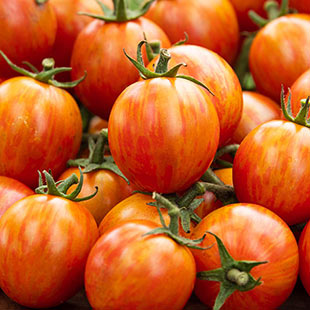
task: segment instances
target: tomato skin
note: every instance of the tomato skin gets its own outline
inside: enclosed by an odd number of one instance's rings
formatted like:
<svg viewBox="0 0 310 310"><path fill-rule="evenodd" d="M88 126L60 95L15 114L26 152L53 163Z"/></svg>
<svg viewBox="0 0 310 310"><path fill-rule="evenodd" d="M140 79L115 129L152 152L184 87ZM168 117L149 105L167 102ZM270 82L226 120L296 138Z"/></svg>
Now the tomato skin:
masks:
<svg viewBox="0 0 310 310"><path fill-rule="evenodd" d="M291 0L289 1L289 5L292 9L293 8L297 9L299 13L310 13L310 8L309 1L307 0Z"/></svg>
<svg viewBox="0 0 310 310"><path fill-rule="evenodd" d="M16 77L3 82L0 86L0 132L2 137L2 141L0 145L0 174L17 179L26 185L32 188L36 187L38 183L38 171L51 169L54 177L57 178L64 169L68 160L75 157L80 147L82 132L82 122L79 109L75 101L71 95L64 90L39 82L27 77Z"/></svg>
<svg viewBox="0 0 310 310"><path fill-rule="evenodd" d="M98 133L104 128L108 128L108 121L104 120L101 118L97 116L95 116L90 120L88 129L88 133L93 134Z"/></svg>
<svg viewBox="0 0 310 310"><path fill-rule="evenodd" d="M171 68L177 64L183 62L187 65L180 68L179 73L191 76L203 83L213 92L215 96L211 95L207 90L206 92L216 108L220 123L220 140L219 144L222 146L229 140L236 129L241 117L243 104L241 85L235 73L228 63L220 56L213 52L205 48L193 45L182 45L169 48L169 52L172 58L169 63L169 68ZM154 64L158 61L158 56L152 60L148 66L148 69L152 70Z"/></svg>
<svg viewBox="0 0 310 310"><path fill-rule="evenodd" d="M195 262L188 248L178 244L170 238L164 235L148 236L142 236L158 226L154 223L147 221L129 221L121 224L107 231L100 237L91 251L87 260L85 275L85 288L88 300L93 308L99 310L107 309L112 310L126 309L147 310L151 309L162 310L182 310L190 296L194 286L196 274Z"/></svg>
<svg viewBox="0 0 310 310"><path fill-rule="evenodd" d="M307 159L310 155L310 130L303 126L288 121L274 120L261 125L249 133L241 143L234 159L233 168L233 181L236 194L238 201L259 204L268 208L277 214L290 225L304 222L310 218L310 211L308 207L310 203L310 197L300 193L306 193L310 185L307 180L310 172L310 165L307 164ZM289 182L283 182L283 180L289 180Z"/></svg>
<svg viewBox="0 0 310 310"><path fill-rule="evenodd" d="M0 176L0 218L1 218L5 211L14 203L19 200L23 198L34 194L34 191L22 183L14 179L3 176Z"/></svg>
<svg viewBox="0 0 310 310"><path fill-rule="evenodd" d="M294 82L303 72L309 68L310 64L310 55L306 49L299 47L310 45L310 15L304 14L290 14L276 19L269 23L259 31L252 43L249 56L249 61L250 69L257 87L258 92L263 94L278 102L280 101L281 83L286 88L291 86ZM273 56L268 56L271 50Z"/></svg>
<svg viewBox="0 0 310 310"><path fill-rule="evenodd" d="M197 0L193 1L187 0L160 0L155 2L145 16L157 23L167 34L171 42L174 43L184 38L184 32L188 33L188 39L187 43L205 47L217 53L230 63L234 60L238 50L239 38L239 29L236 14L231 4L228 0Z"/></svg>
<svg viewBox="0 0 310 310"><path fill-rule="evenodd" d="M301 234L298 242L300 262L299 275L303 285L309 296L310 294L310 247L309 249L310 243L310 230L310 226L309 221L306 226L304 228Z"/></svg>
<svg viewBox="0 0 310 310"><path fill-rule="evenodd" d="M250 304L251 310L275 309L283 303L289 296L294 288L298 273L298 247L294 236L289 227L275 214L266 208L252 204L233 204L216 210L211 213L200 222L193 231L192 238L195 239L202 236L206 231L210 231L220 237L228 251L235 260L268 261L268 263L253 268L251 272L252 276L256 279L262 277L262 284L250 291L246 292L242 292L236 291L229 297L221 309L226 310L241 309L239 310L248 309ZM202 251L196 250L192 250L196 263L197 271L211 270L221 267L217 246L214 237L207 234L207 235L201 246L209 246L215 244L210 249ZM195 287L195 293L202 302L211 307L213 306L216 296L219 291L219 283L202 280L197 280ZM275 236L277 240L275 243Z"/></svg>
<svg viewBox="0 0 310 310"><path fill-rule="evenodd" d="M43 58L48 57L55 40L57 25L56 17L53 9L48 2L44 4L37 5L34 0L10 0L12 1L0 0L0 28L3 29L0 38L0 48L10 59L14 63L20 65L22 61L27 61L36 66L40 65ZM10 68L1 56L0 59L0 79L5 80L18 74Z"/></svg>
<svg viewBox="0 0 310 310"><path fill-rule="evenodd" d="M88 200L79 202L78 203L88 209L94 217L98 225L99 225L104 216L116 205L121 201L131 195L133 189L123 178L111 171L103 169L99 169L88 173L83 173L83 185L80 194L76 197L85 197L94 193L96 185L98 188L98 192L94 197ZM80 178L80 173L78 168L73 167L64 171L59 178L59 180L64 180L74 173ZM72 192L77 186L73 186L68 190L68 194Z"/></svg>
<svg viewBox="0 0 310 310"><path fill-rule="evenodd" d="M242 116L237 128L234 133L232 137L232 142L240 144L241 142L248 133L259 125L265 122L272 120L281 118L281 111L280 107L276 102L269 98L256 92L243 91L243 109Z"/></svg>
<svg viewBox="0 0 310 310"><path fill-rule="evenodd" d="M95 20L86 26L80 33L77 38L73 49L71 61L72 70L71 75L72 79L76 79L83 75L85 70L87 71L87 78L75 88L75 92L87 108L95 114L107 120L114 102L119 95L126 87L139 79L139 74L137 70L124 55L123 48L130 55L136 55L136 51L139 41L143 40L143 31L149 41L160 40L162 47L170 47L170 41L164 32L154 22L142 17L135 20L123 23L119 23L113 22L105 23L99 20ZM126 71L126 75L121 73Z"/></svg>
<svg viewBox="0 0 310 310"><path fill-rule="evenodd" d="M111 153L118 167L129 180L140 189L152 192L166 193L179 192L186 189L201 177L211 163L218 145L219 131L219 124L216 111L209 98L201 88L193 83L181 78L156 78L135 83L125 89L114 104L109 121L109 143Z"/></svg>
<svg viewBox="0 0 310 310"><path fill-rule="evenodd" d="M3 215L0 222L0 285L3 291L12 299L19 304L32 308L52 307L57 305L76 294L82 288L85 265L88 254L98 237L98 228L91 214L83 207L69 200L55 196L43 195L35 195L24 198L12 205Z"/></svg>

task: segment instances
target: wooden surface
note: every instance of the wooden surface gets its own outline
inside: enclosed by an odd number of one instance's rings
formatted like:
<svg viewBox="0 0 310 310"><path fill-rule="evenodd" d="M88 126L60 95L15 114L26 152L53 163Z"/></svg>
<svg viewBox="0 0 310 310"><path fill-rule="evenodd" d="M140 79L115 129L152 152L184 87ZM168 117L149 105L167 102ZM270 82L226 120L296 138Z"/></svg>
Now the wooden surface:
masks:
<svg viewBox="0 0 310 310"><path fill-rule="evenodd" d="M277 309L282 310L310 310L310 298L305 291L302 286L300 282L298 282L294 291L290 298L280 307ZM49 309L62 310L90 310L91 308L86 298L84 291L81 291L75 296L63 304L57 307ZM0 310L25 310L29 308L23 307L18 305L12 301L2 292L0 292ZM204 306L193 296L190 301L183 310L206 310L208 309ZM152 310L157 310L155 309L149 309Z"/></svg>

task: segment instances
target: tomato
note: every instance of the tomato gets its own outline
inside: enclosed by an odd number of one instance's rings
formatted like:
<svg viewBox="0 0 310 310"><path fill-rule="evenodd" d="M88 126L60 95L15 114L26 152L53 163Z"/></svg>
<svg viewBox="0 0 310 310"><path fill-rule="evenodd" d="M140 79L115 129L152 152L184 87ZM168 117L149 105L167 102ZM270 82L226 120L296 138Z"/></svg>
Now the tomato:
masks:
<svg viewBox="0 0 310 310"><path fill-rule="evenodd" d="M98 193L91 199L79 202L78 203L88 209L94 217L98 225L99 225L104 216L116 205L124 199L131 195L133 189L124 179L112 171L104 169L99 169L85 174L82 188L80 194L76 197L83 197L91 195L94 191L96 186L98 187ZM60 175L59 180L62 180L67 178L74 173L79 177L80 177L79 169L73 167L66 170ZM68 194L72 192L77 186L73 186L69 188Z"/></svg>
<svg viewBox="0 0 310 310"><path fill-rule="evenodd" d="M93 134L100 132L100 130L104 128L108 128L108 122L97 116L95 116L90 120L88 129L88 133Z"/></svg>
<svg viewBox="0 0 310 310"><path fill-rule="evenodd" d="M310 13L310 8L309 1L307 0L290 0L289 2L289 6L293 8L298 10L299 13Z"/></svg>
<svg viewBox="0 0 310 310"><path fill-rule="evenodd" d="M300 264L299 275L303 285L308 294L309 296L310 294L310 258L309 254L310 254L309 248L310 242L310 235L309 225L310 227L309 221L302 231L298 242L299 250Z"/></svg>
<svg viewBox="0 0 310 310"><path fill-rule="evenodd" d="M99 14L102 12L99 5L95 1L89 0L49 0L55 11L57 19L57 30L55 42L53 47L52 56L55 60L58 66L69 67L74 43L76 38L79 33L88 23L92 21L92 18L85 16L78 15L77 12L89 12L95 14ZM66 77L63 73L63 80L70 80L70 74L67 72ZM108 5L112 1L106 0L102 2Z"/></svg>
<svg viewBox="0 0 310 310"><path fill-rule="evenodd" d="M291 89L291 102L292 112L293 116L296 116L301 106L301 101L302 99L306 99L310 94L310 69L309 69L299 76L297 80L292 84Z"/></svg>
<svg viewBox="0 0 310 310"><path fill-rule="evenodd" d="M274 120L263 124L257 127L249 133L241 143L234 159L233 168L233 180L235 192L239 201L259 204L268 208L276 213L290 225L304 222L310 218L310 208L309 210L310 199L309 195L300 193L307 193L310 185L308 182L308 176L310 172L310 166L307 159L310 155L310 132L309 128L303 126L292 122L280 120Z"/></svg>
<svg viewBox="0 0 310 310"><path fill-rule="evenodd" d="M193 1L189 0L157 0L151 7L145 16L157 23L167 34L171 42L176 42L184 37L184 32L187 32L189 38L187 43L205 47L217 53L231 64L237 55L239 40L239 29L236 14L231 4L228 0L197 0Z"/></svg>
<svg viewBox="0 0 310 310"><path fill-rule="evenodd" d="M76 79L83 75L85 69L87 72L87 78L75 88L75 92L79 98L90 111L104 119L108 119L110 112L115 100L126 87L139 79L139 73L125 56L123 50L124 48L130 55L135 54L138 42L142 40L144 32L149 41L160 40L163 47L169 47L170 43L165 33L154 23L146 18L141 17L138 19L122 23L116 22L109 22L105 23L100 20L94 20L80 32L77 38L73 49L71 61L72 71L71 78ZM126 71L126 75L121 73Z"/></svg>
<svg viewBox="0 0 310 310"><path fill-rule="evenodd" d="M200 237L207 231L214 233L221 239L230 254L235 260L258 261L268 261L267 263L254 267L250 273L256 279L261 278L261 284L253 289L245 292L236 291L229 297L221 308L222 310L245 309L257 310L266 309L275 309L287 299L293 290L298 274L298 247L293 234L287 224L271 211L258 205L248 204L233 204L215 210L202 220L193 231L192 238L196 239ZM200 246L206 247L212 245L210 249L201 251L197 250L192 250L195 259L198 272L219 268L221 264L217 245L213 236L208 234ZM195 293L201 301L212 308L220 286L218 282L203 280L197 280L195 287Z"/></svg>
<svg viewBox="0 0 310 310"><path fill-rule="evenodd" d="M265 122L272 120L281 118L281 111L280 107L276 102L269 98L256 92L243 91L243 111L242 116L237 128L234 133L232 137L232 142L240 144L241 142L248 133L259 125Z"/></svg>
<svg viewBox="0 0 310 310"><path fill-rule="evenodd" d="M194 286L196 274L195 262L188 248L180 245L170 238L162 234L150 236L143 236L157 226L154 222L145 221L136 221L124 222L104 233L98 240L92 249L87 260L85 275L85 288L88 300L92 308L113 310L126 309L147 310L151 309L162 310L182 310L190 296Z"/></svg>
<svg viewBox="0 0 310 310"><path fill-rule="evenodd" d="M54 43L57 29L57 22L55 14L51 5L47 2L43 4L37 4L35 0L0 0L0 29L2 29L0 39L0 48L14 63L19 64L23 61L28 61L35 65L40 65L43 58L48 57ZM10 69L4 60L0 56L0 79L7 79L17 74Z"/></svg>
<svg viewBox="0 0 310 310"><path fill-rule="evenodd" d="M34 191L22 183L14 179L3 176L0 176L0 218L9 207L15 202L23 198L34 194Z"/></svg>
<svg viewBox="0 0 310 310"><path fill-rule="evenodd" d="M131 182L139 188L150 192L167 193L180 192L186 189L201 177L211 163L218 145L219 131L219 124L216 111L211 101L204 91L197 85L187 80L179 78L170 78L160 77L134 83L125 89L116 101L110 115L109 124L109 142L110 150L116 164L127 178Z"/></svg>
<svg viewBox="0 0 310 310"><path fill-rule="evenodd" d="M80 112L76 102L70 94L64 90L35 80L27 77L16 77L3 82L0 86L0 131L2 138L0 146L0 174L6 176L14 178L34 189L38 183L38 170L51 169L53 174L56 179L64 169L68 160L75 157L80 147L82 132L82 122Z"/></svg>
<svg viewBox="0 0 310 310"><path fill-rule="evenodd" d="M254 79L258 92L263 94L278 102L280 101L281 83L285 88L291 86L294 82L303 72L309 68L310 64L310 55L306 49L301 47L310 45L310 15L302 14L290 14L273 20L260 30L254 39L250 50L249 59L250 69Z"/></svg>
<svg viewBox="0 0 310 310"><path fill-rule="evenodd" d="M206 91L207 94L212 101L217 111L220 123L220 145L224 145L231 137L237 126L241 117L243 103L242 102L242 91L239 80L230 65L221 57L215 53L205 48L192 45L182 45L169 48L169 52L172 58L169 63L169 69L181 62L186 63L187 67L181 67L179 71L182 74L189 75L206 84L215 96ZM150 70L158 60L158 56L147 66Z"/></svg>
<svg viewBox="0 0 310 310"><path fill-rule="evenodd" d="M0 223L0 285L5 294L18 303L26 307L35 308L53 307L61 303L75 294L83 287L83 279L86 260L90 250L98 237L98 229L96 223L88 210L74 202L60 197L45 195L32 195L16 202L2 215Z"/></svg>
<svg viewBox="0 0 310 310"><path fill-rule="evenodd" d="M101 222L99 226L99 231L100 235L101 235L111 228L124 221L139 220L147 220L156 223L159 227L161 224L159 214L155 206L149 206L148 203L156 201L150 196L143 194L137 193L123 200L112 208L105 216ZM168 227L170 219L167 209L161 208L161 212L163 216L165 222ZM180 224L179 232L181 236L187 237L190 235L182 229Z"/></svg>

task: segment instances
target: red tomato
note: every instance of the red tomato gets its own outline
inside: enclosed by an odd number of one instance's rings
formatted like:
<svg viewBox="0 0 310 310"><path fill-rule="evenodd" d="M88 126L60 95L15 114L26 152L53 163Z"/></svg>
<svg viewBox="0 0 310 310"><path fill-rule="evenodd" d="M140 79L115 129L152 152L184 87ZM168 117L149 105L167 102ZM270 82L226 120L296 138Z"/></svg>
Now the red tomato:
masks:
<svg viewBox="0 0 310 310"><path fill-rule="evenodd" d="M241 142L248 133L259 125L265 122L272 120L281 118L281 109L279 105L275 102L269 98L256 92L243 91L243 110L241 119L237 128L234 133L232 137L232 142L240 144Z"/></svg>
<svg viewBox="0 0 310 310"><path fill-rule="evenodd" d="M228 0L197 0L193 1L189 0L157 0L151 7L145 16L157 23L167 34L171 42L176 42L184 37L184 31L188 34L189 38L188 43L205 47L217 53L231 64L237 55L239 40L239 29L236 14L231 4Z"/></svg>
<svg viewBox="0 0 310 310"><path fill-rule="evenodd" d="M259 204L268 208L276 213L290 225L304 222L310 218L310 196L302 193L307 193L310 183L308 176L310 172L310 164L308 164L308 159L310 155L310 129L292 122L279 120L273 120L259 126L248 134L242 142L235 156L233 166L233 181L236 194L238 201Z"/></svg>
<svg viewBox="0 0 310 310"><path fill-rule="evenodd" d="M88 209L94 217L98 225L99 225L104 216L116 205L121 201L131 195L133 189L124 179L113 172L105 169L99 169L82 175L84 176L83 185L81 191L77 197L79 198L88 196L94 193L96 185L98 188L98 193L91 199L79 202L78 203ZM64 171L59 178L59 180L64 180L74 173L80 178L80 173L78 168L73 167ZM75 190L76 186L72 186L68 191L68 194Z"/></svg>
<svg viewBox="0 0 310 310"><path fill-rule="evenodd" d="M310 295L310 226L309 221L306 226L304 228L300 236L298 243L299 247L300 267L299 271L299 275L304 287L309 295Z"/></svg>
<svg viewBox="0 0 310 310"><path fill-rule="evenodd" d="M216 111L211 101L204 91L197 85L187 80L179 78L154 78L132 84L123 91L116 101L111 113L109 121L109 144L111 153L118 167L128 179L131 182L139 188L150 192L167 193L180 192L186 189L201 177L211 163L218 145L219 131L219 124Z"/></svg>
<svg viewBox="0 0 310 310"><path fill-rule="evenodd" d="M212 101L217 111L220 123L220 145L224 145L227 140L230 139L240 120L242 111L242 90L238 79L235 73L228 63L221 57L215 53L205 48L192 45L183 45L170 48L169 49L172 58L169 62L169 69L181 62L187 63L187 67L180 67L179 73L191 76L204 83L215 95L213 97L209 92L205 91ZM152 70L154 64L158 61L158 56L148 65L148 69Z"/></svg>
<svg viewBox="0 0 310 310"><path fill-rule="evenodd" d="M310 54L307 49L302 47L310 45L310 15L302 14L291 14L273 20L260 30L254 39L250 50L249 59L250 69L254 79L258 91L279 102L280 101L281 83L285 88L291 86L294 82L303 72L309 68L310 64Z"/></svg>
<svg viewBox="0 0 310 310"><path fill-rule="evenodd" d="M244 204L233 204L216 210L203 219L193 231L192 238L196 239L200 237L207 231L214 233L221 239L230 254L235 260L258 261L268 261L268 263L254 267L250 273L257 280L260 276L262 284L247 292L236 291L229 297L221 308L223 310L249 310L276 309L288 298L294 288L298 273L298 247L293 234L288 226L275 214L269 210L258 205ZM197 250L192 250L195 259L198 272L216 269L221 266L218 250L214 237L208 234L201 245L205 247L213 245L210 249L201 251ZM219 290L219 282L201 280L197 280L195 287L195 293L202 302L212 307Z"/></svg>
<svg viewBox="0 0 310 310"><path fill-rule="evenodd" d="M112 208L105 216L101 222L99 226L99 231L100 235L101 235L111 228L115 226L121 222L131 220L147 220L156 223L159 227L161 224L159 214L156 207L147 205L147 203L153 202L155 201L151 196L137 193L123 200ZM170 218L166 209L162 208L161 212L167 226L170 222ZM187 235L181 227L178 232L184 237L188 237L188 233Z"/></svg>
<svg viewBox="0 0 310 310"><path fill-rule="evenodd" d="M23 198L34 194L34 191L22 183L14 179L3 176L0 176L0 218L1 218L5 211L14 203L19 200Z"/></svg>
<svg viewBox="0 0 310 310"><path fill-rule="evenodd" d="M3 82L0 86L0 131L2 138L0 146L0 156L1 160L0 169L0 174L17 179L32 188L36 187L38 183L38 171L51 169L56 179L65 168L66 163L70 158L74 158L78 151L80 146L82 133L82 122L79 109L73 97L66 91L44 83L39 82L31 78L25 77L16 77Z"/></svg>
<svg viewBox="0 0 310 310"><path fill-rule="evenodd" d="M76 79L83 75L85 69L87 72L87 78L75 88L75 92L87 108L95 114L107 120L115 100L126 87L139 79L139 74L137 70L124 55L123 48L127 52L132 55L136 54L137 45L143 38L143 32L149 41L157 40L161 41L162 47L169 47L170 43L165 33L154 22L142 17L141 18L123 23L111 22L105 23L100 20L95 20L82 30L76 40L73 50L71 62L72 70L72 79Z"/></svg>
<svg viewBox="0 0 310 310"><path fill-rule="evenodd" d="M95 309L106 309L113 310L126 309L147 310L151 309L162 310L182 310L190 296L194 286L196 273L194 260L188 248L180 245L165 235L142 236L158 226L154 222L144 221L124 222L106 232L100 237L91 251L87 260L85 275L85 289L90 305Z"/></svg>
<svg viewBox="0 0 310 310"><path fill-rule="evenodd" d="M63 198L47 195L33 195L20 200L11 206L2 217L0 223L0 286L7 295L16 302L24 306L32 308L44 308L56 306L77 293L83 286L84 269L89 252L98 237L98 229L96 223L88 210L74 202Z"/></svg>
<svg viewBox="0 0 310 310"><path fill-rule="evenodd" d="M297 9L299 13L310 13L310 9L309 0L291 0L289 1L289 5L292 9L293 8Z"/></svg>
<svg viewBox="0 0 310 310"><path fill-rule="evenodd" d="M85 16L78 15L77 12L87 12L95 14L101 14L102 10L96 1L90 0L49 0L55 11L57 19L57 30L55 42L53 47L52 56L55 60L58 67L69 67L74 43L76 38L79 33L87 24L93 20L92 18ZM68 73L64 75L64 73L61 75L65 81L70 80L70 74ZM111 4L110 0L103 1L103 3L107 5Z"/></svg>
<svg viewBox="0 0 310 310"><path fill-rule="evenodd" d="M36 4L36 0L0 0L0 29L2 29L0 39L0 49L15 63L20 65L22 61L27 61L39 67L43 58L48 57L54 43L57 29L57 21L53 9L48 2L41 4ZM0 57L0 78L4 80L17 75L17 73L11 70L2 57Z"/></svg>

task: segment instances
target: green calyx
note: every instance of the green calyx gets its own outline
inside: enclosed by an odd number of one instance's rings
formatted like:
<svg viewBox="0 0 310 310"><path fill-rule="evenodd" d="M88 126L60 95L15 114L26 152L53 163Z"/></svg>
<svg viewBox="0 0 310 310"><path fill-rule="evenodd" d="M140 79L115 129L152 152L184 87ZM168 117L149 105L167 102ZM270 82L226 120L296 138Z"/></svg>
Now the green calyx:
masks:
<svg viewBox="0 0 310 310"><path fill-rule="evenodd" d="M96 1L103 11L103 15L98 15L85 12L78 12L79 15L83 15L102 20L108 22L124 22L136 19L144 15L149 9L151 5L155 0L150 0L146 1L140 0L113 0L113 9L111 9L99 0Z"/></svg>
<svg viewBox="0 0 310 310"><path fill-rule="evenodd" d="M88 200L95 196L97 194L98 188L96 187L94 193L86 197L80 198L76 198L80 192L82 188L83 182L83 174L81 169L79 166L80 176L80 181L75 173L66 179L56 182L55 182L51 174L44 170L43 172L46 181L46 185L43 184L42 174L38 170L39 176L39 186L35 190L36 194L41 194L57 196L77 202ZM67 194L68 189L74 184L78 184L76 188L71 194Z"/></svg>
<svg viewBox="0 0 310 310"><path fill-rule="evenodd" d="M306 127L310 128L310 121L308 120L308 116L310 105L310 96L307 97L309 98L303 99L301 101L301 107L295 118L292 114L291 99L291 92L289 88L289 94L287 100L287 106L285 106L285 99L284 88L282 84L281 93L281 108L284 115L287 120Z"/></svg>
<svg viewBox="0 0 310 310"><path fill-rule="evenodd" d="M142 53L141 49L144 44L148 44L147 40L143 40L139 42L137 49L137 60L134 59L127 54L125 50L124 51L125 55L138 70L140 75L144 79L148 79L164 77L171 78L182 78L190 81L206 89L210 94L215 95L211 91L206 85L201 82L190 76L182 75L178 74L178 70L179 70L181 66L187 66L183 63L178 64L169 70L168 69L168 64L171 57L170 52L166 49L160 49L159 58L158 62L155 68L155 72L151 71L145 67L143 60Z"/></svg>
<svg viewBox="0 0 310 310"><path fill-rule="evenodd" d="M41 5L41 4L45 4L48 0L35 0L36 4Z"/></svg>
<svg viewBox="0 0 310 310"><path fill-rule="evenodd" d="M262 264L268 263L266 261L262 261L258 262L254 261L238 261L234 260L227 250L220 238L213 233L207 232L208 233L215 237L219 252L220 256L221 263L221 267L217 269L213 270L198 272L197 277L201 280L216 281L220 282L220 290L214 305L213 310L219 310L223 305L228 297L238 290L239 291L245 292L253 289L261 284L261 278L255 279L253 277L250 273L253 268Z"/></svg>
<svg viewBox="0 0 310 310"><path fill-rule="evenodd" d="M89 156L88 158L83 158L71 160L67 162L68 166L79 167L84 167L83 173L88 173L96 170L103 169L109 170L120 176L129 184L128 179L124 176L115 163L112 156L104 156L106 148L108 147L108 129L102 129L98 136L96 142L93 136L89 136L88 140Z"/></svg>
<svg viewBox="0 0 310 310"><path fill-rule="evenodd" d="M0 53L5 60L12 69L17 72L25 76L30 77L38 81L61 88L73 88L85 79L87 74L85 72L84 76L79 79L75 81L69 82L59 82L54 79L54 76L59 73L71 71L73 69L70 67L64 67L54 68L55 62L53 58L47 58L42 61L43 70L39 72L37 68L28 62L24 61L23 63L29 67L31 71L25 69L18 66L11 62L9 58L0 50Z"/></svg>
<svg viewBox="0 0 310 310"><path fill-rule="evenodd" d="M232 168L233 166L233 164L231 162L221 159L222 156L226 154L232 155L231 156L233 159L239 147L239 144L229 144L231 145L227 145L217 150L213 160L212 166L219 166L222 168ZM204 181L209 182L203 178L201 179Z"/></svg>

